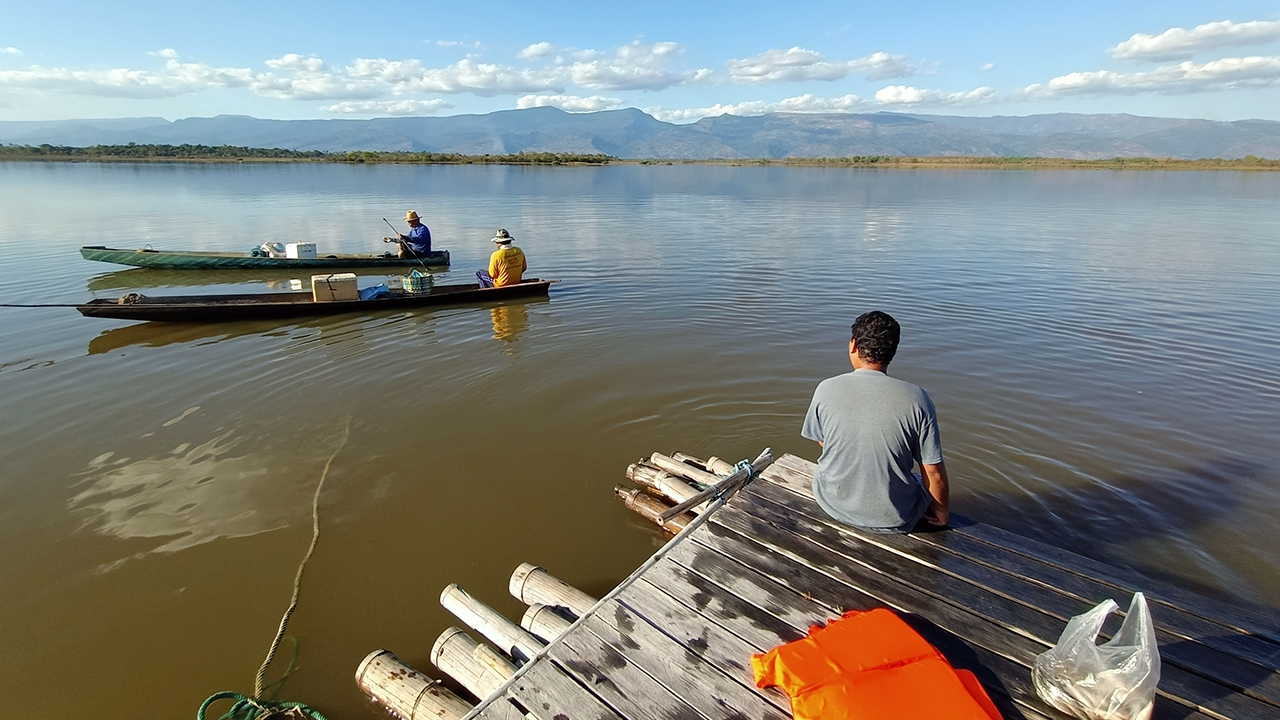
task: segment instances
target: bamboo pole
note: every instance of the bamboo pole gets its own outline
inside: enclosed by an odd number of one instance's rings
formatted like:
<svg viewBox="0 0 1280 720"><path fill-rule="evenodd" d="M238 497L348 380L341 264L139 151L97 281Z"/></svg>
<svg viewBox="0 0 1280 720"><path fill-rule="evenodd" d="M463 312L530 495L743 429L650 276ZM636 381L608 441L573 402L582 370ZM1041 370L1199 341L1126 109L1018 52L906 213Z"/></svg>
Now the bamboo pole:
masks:
<svg viewBox="0 0 1280 720"><path fill-rule="evenodd" d="M493 665L487 656L483 661L478 655L482 645L457 626L449 628L440 635L431 649L431 662L440 670L455 680L480 700L484 700L506 681L516 670L516 666L498 655L503 664Z"/></svg>
<svg viewBox="0 0 1280 720"><path fill-rule="evenodd" d="M442 685L407 665L388 650L378 650L369 654L358 666L355 677L357 684L366 694L393 714L405 720L461 720L473 707Z"/></svg>
<svg viewBox="0 0 1280 720"><path fill-rule="evenodd" d="M440 601L443 606L461 620L466 625L473 628L500 649L507 653L520 664L526 661L542 649L544 643L485 604L471 596L456 584L451 584L442 592Z"/></svg>
<svg viewBox="0 0 1280 720"><path fill-rule="evenodd" d="M674 459L685 464L691 464L698 469L710 471L706 461L691 455L677 451L670 456Z"/></svg>
<svg viewBox="0 0 1280 720"><path fill-rule="evenodd" d="M520 623L521 627L549 643L553 641L571 626L573 622L556 612L554 607L535 603L526 611Z"/></svg>
<svg viewBox="0 0 1280 720"><path fill-rule="evenodd" d="M597 603L596 599L552 575L542 568L529 563L522 563L513 573L509 582L509 590L512 596L528 605L539 604L555 607L566 607L576 616L581 616Z"/></svg>
<svg viewBox="0 0 1280 720"><path fill-rule="evenodd" d="M645 464L636 463L629 466L626 475L629 479L675 504L685 501L698 493L699 489L683 479L665 471ZM703 507L694 508L694 513L701 512Z"/></svg>
<svg viewBox="0 0 1280 720"><path fill-rule="evenodd" d="M709 471L721 476L727 476L734 473L735 465L715 456L713 456L707 460L705 468Z"/></svg>
<svg viewBox="0 0 1280 720"><path fill-rule="evenodd" d="M773 455L770 448L766 448L749 466L737 471L702 491L698 495L671 508L661 513L659 517L659 521L666 522L703 500L722 497L730 493L734 493L752 478L773 462Z"/></svg>
<svg viewBox="0 0 1280 720"><path fill-rule="evenodd" d="M672 533L679 533L694 517L687 513L678 514L666 520L660 516L671 507L660 500L644 493L638 489L632 489L616 486L614 490L617 495L623 499L626 506L646 519L657 524Z"/></svg>
<svg viewBox="0 0 1280 720"><path fill-rule="evenodd" d="M692 466L660 453L655 453L649 458L648 462L658 468L685 478L701 485L715 485L723 479L719 476L696 468Z"/></svg>

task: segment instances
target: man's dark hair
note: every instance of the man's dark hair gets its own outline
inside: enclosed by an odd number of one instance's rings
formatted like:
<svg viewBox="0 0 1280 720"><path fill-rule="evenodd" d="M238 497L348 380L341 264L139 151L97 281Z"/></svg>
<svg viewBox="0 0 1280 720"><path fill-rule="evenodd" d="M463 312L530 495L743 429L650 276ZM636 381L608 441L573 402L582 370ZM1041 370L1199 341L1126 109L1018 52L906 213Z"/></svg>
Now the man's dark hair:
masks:
<svg viewBox="0 0 1280 720"><path fill-rule="evenodd" d="M860 315L855 321L851 329L852 338L857 344L859 357L866 361L887 366L895 355L900 339L901 327L894 318L881 311L872 311Z"/></svg>

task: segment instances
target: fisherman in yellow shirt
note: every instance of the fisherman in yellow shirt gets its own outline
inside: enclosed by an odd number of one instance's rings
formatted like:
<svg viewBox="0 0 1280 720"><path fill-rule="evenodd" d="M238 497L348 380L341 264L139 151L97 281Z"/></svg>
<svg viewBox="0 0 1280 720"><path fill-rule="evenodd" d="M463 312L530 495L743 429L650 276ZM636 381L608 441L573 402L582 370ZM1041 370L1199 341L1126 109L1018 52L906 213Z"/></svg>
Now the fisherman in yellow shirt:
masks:
<svg viewBox="0 0 1280 720"><path fill-rule="evenodd" d="M480 287L485 288L502 287L521 283L523 272L528 268L523 250L512 245L514 238L504 229L499 229L492 240L498 247L491 255L487 272L482 270L477 272Z"/></svg>

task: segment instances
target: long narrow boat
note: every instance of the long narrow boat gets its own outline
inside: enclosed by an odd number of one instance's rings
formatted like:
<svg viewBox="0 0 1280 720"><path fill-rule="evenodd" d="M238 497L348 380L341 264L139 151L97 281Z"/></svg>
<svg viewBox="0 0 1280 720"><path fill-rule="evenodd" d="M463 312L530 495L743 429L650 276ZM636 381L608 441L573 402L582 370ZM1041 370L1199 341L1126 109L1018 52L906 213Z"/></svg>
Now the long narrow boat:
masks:
<svg viewBox="0 0 1280 720"><path fill-rule="evenodd" d="M405 308L487 302L516 298L549 295L549 286L557 280L528 279L519 284L496 288L481 288L477 284L435 286L429 293L397 295L383 299L315 302L311 292L303 292L149 297L131 293L117 300L97 299L76 307L86 317L175 322L211 322L283 318L390 310Z"/></svg>
<svg viewBox="0 0 1280 720"><path fill-rule="evenodd" d="M84 259L139 267L173 269L257 269L324 268L402 267L419 265L419 259L384 255L364 254L327 254L307 259L256 257L247 253L155 250L149 248L132 250L111 248L103 246L81 247L80 251ZM443 250L425 253L420 262L429 267L448 267L450 262L449 251Z"/></svg>

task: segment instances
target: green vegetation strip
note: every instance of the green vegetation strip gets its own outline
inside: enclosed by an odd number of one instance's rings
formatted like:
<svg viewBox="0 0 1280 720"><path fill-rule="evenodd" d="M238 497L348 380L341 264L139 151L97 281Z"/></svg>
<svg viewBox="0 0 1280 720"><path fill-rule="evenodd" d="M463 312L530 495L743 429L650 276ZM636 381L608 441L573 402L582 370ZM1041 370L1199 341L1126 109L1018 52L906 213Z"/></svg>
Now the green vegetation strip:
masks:
<svg viewBox="0 0 1280 720"><path fill-rule="evenodd" d="M127 145L97 145L89 147L6 145L0 145L0 160L89 161L196 161L219 162L318 162L362 164L395 163L418 164L501 164L530 165L607 164L618 159L605 154L526 152L502 155L467 155L456 153L377 151L328 152L234 146L176 145L141 145L131 143Z"/></svg>
<svg viewBox="0 0 1280 720"><path fill-rule="evenodd" d="M0 160L33 161L172 162L302 162L368 164L492 164L515 165L601 165L622 163L648 165L697 164L704 165L911 168L1080 169L1149 170L1280 170L1280 161L1250 155L1237 159L1206 158L1191 160L1168 158L1115 158L1090 160L1061 158L936 156L932 157L864 156L810 158L695 160L623 160L603 153L569 153L525 152L497 155L468 155L457 153L390 151L363 151L329 152L234 146L178 145L130 145L96 145L91 147L0 145Z"/></svg>

